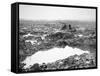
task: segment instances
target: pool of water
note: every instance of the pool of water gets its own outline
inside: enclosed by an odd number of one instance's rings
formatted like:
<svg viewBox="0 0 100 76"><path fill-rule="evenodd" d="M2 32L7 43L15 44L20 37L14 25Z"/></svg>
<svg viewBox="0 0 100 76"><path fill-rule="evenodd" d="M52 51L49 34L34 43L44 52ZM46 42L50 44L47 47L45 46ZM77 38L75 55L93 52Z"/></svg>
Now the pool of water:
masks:
<svg viewBox="0 0 100 76"><path fill-rule="evenodd" d="M58 48L56 47L46 51L39 51L32 55L27 57L24 61L20 62L26 64L24 67L24 69L29 68L31 68L29 67L36 63L40 64L45 63L49 63L54 62L61 59L64 59L70 56L76 55L80 55L84 53L89 53L89 51L84 51L80 49L76 48L72 48L72 47L67 46L64 48Z"/></svg>

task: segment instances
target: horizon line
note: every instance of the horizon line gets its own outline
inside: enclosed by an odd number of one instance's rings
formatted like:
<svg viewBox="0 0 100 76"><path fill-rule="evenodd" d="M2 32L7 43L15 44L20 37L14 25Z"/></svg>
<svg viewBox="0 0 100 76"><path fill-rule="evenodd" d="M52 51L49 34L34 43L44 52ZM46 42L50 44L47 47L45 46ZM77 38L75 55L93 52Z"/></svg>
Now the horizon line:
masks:
<svg viewBox="0 0 100 76"><path fill-rule="evenodd" d="M87 22L97 22L93 20L89 21L91 20L73 20L61 19L50 20L48 19L49 20L45 19L38 19L34 20L30 19L19 19L19 20L32 21L74 21Z"/></svg>

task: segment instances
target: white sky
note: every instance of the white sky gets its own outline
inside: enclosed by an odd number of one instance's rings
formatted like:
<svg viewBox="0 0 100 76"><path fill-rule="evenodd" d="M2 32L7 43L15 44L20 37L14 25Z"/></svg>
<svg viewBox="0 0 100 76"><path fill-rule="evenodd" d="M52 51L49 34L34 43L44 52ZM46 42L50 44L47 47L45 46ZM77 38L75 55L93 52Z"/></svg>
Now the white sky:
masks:
<svg viewBox="0 0 100 76"><path fill-rule="evenodd" d="M44 6L29 5L20 5L19 12L19 17L20 19L31 20L73 20L88 21L95 21L96 17L96 10L94 9L78 8L74 8L70 7L72 8L68 7L58 7Z"/></svg>

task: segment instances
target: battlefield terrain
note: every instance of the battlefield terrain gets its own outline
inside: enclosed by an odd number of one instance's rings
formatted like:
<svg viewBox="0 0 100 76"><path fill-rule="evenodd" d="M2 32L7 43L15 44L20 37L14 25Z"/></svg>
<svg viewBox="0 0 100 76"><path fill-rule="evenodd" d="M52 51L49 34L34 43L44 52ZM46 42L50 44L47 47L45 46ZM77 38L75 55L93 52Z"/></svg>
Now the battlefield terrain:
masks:
<svg viewBox="0 0 100 76"><path fill-rule="evenodd" d="M42 71L53 70L70 69L88 68L96 67L96 33L96 26L95 22L77 21L58 20L56 21L38 21L20 20L19 27L19 65L20 71L25 72L30 71L34 72L35 71ZM80 49L84 51L88 51L91 53L84 53L80 55L78 55L76 54L63 59L56 60L55 62L49 63L45 63L41 64L37 63L34 64L28 68L24 68L24 66L27 64L22 63L26 58L35 54L40 51L47 51L51 49L56 47L59 48L66 48L64 47L68 46L72 48L76 48ZM65 51L69 51L71 50L67 50Z"/></svg>

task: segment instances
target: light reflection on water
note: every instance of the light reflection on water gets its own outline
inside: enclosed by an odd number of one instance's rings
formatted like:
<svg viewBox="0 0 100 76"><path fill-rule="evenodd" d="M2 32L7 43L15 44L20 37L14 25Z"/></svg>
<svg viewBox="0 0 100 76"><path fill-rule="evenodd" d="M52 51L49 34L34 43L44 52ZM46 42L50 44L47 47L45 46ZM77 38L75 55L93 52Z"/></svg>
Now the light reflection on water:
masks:
<svg viewBox="0 0 100 76"><path fill-rule="evenodd" d="M89 53L89 51L84 51L80 49L76 48L72 48L72 47L67 46L64 48L56 48L56 47L46 51L39 51L31 56L29 56L21 63L27 64L23 67L26 68L30 68L30 66L36 63L40 64L45 63L49 63L54 62L58 60L67 58L67 57L77 54L75 55L80 55L84 53Z"/></svg>

